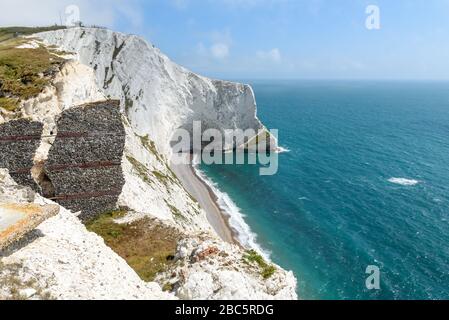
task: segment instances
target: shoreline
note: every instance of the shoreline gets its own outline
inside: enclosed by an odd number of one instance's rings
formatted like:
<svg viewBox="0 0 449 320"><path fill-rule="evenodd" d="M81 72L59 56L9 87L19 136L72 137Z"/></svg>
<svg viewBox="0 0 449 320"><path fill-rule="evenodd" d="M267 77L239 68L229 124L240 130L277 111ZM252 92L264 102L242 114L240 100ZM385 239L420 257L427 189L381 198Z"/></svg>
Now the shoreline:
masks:
<svg viewBox="0 0 449 320"><path fill-rule="evenodd" d="M223 241L243 247L239 239L237 231L232 228L229 221L230 217L227 213L223 211L218 203L218 197L213 190L197 173L192 163L192 156L189 154L189 164L171 165L171 167L184 187L198 202L200 206L206 213L207 220L215 232Z"/></svg>

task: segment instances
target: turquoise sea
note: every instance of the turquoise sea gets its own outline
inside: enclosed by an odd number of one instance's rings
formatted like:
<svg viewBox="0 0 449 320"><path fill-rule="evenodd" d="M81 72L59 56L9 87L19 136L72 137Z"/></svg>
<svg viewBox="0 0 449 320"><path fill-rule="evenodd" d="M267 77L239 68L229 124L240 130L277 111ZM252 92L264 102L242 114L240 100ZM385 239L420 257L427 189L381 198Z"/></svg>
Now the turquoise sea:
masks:
<svg viewBox="0 0 449 320"><path fill-rule="evenodd" d="M299 280L298 293L302 299L449 299L449 82L287 81L249 81L255 90L259 116L268 128L279 129L280 145L291 151L280 154L278 175L272 176L259 176L259 167L252 165L201 165L201 169L232 202L234 214L241 212L246 223L257 237L256 243L269 253L272 260L285 268L293 271ZM367 265L377 265L380 269L380 290L369 291L365 285Z"/></svg>

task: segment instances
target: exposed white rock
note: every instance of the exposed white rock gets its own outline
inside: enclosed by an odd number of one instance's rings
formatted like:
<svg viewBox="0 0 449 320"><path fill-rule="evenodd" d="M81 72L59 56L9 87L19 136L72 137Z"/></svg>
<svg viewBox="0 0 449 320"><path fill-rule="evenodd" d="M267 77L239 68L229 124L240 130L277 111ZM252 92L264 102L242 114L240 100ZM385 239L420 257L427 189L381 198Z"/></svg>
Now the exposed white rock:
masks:
<svg viewBox="0 0 449 320"><path fill-rule="evenodd" d="M21 49L34 49L39 48L39 43L36 41L32 40L30 41L22 44L16 47L16 48Z"/></svg>
<svg viewBox="0 0 449 320"><path fill-rule="evenodd" d="M0 203L16 203L20 204L25 203L34 202L35 196L34 192L28 188L24 188L16 184L16 183L11 177L8 172L8 170L0 168Z"/></svg>
<svg viewBox="0 0 449 320"><path fill-rule="evenodd" d="M145 137L139 137L132 130L126 119L124 119L126 133L125 154L122 161L123 171L125 178L125 184L119 199L119 205L130 209L140 217L148 216L170 221L174 222L184 230L196 231L200 230L214 233L207 219L205 213L191 197L170 169L164 156L157 151L156 146L151 146L151 141ZM142 167L139 170L135 165ZM144 174L140 171L145 170Z"/></svg>
<svg viewBox="0 0 449 320"><path fill-rule="evenodd" d="M37 290L32 288L27 288L19 291L19 294L23 297L27 299L29 299L37 293Z"/></svg>
<svg viewBox="0 0 449 320"><path fill-rule="evenodd" d="M171 283L175 289L175 294L181 299L199 299L228 300L232 299L253 300L268 300L275 299L286 300L297 299L296 288L296 279L292 272L287 272L273 265L276 269L271 276L266 279L261 275L263 271L257 264L249 262L245 257L246 253L236 246L201 235L197 237L193 236L180 242L178 246L176 258L177 260L176 267L160 276L159 281Z"/></svg>
<svg viewBox="0 0 449 320"><path fill-rule="evenodd" d="M213 128L221 130L228 129L252 129L257 130L263 127L256 115L256 105L253 91L250 86L223 81L213 80L197 75L174 63L151 44L136 36L119 33L104 29L86 28L72 28L68 29L41 33L36 36L43 39L45 44L55 45L66 51L76 53L80 62L91 67L95 70L97 84L111 98L120 99L132 126L139 135L150 135L163 154L170 155L170 140L175 130L182 127L192 131L192 124L194 120L202 122L203 130Z"/></svg>
<svg viewBox="0 0 449 320"><path fill-rule="evenodd" d="M87 231L83 224L70 212L61 207L59 214L41 224L34 233L38 237L27 243L18 243L18 250L0 260L5 265L17 264L21 266L21 276L25 282L33 278L56 299L175 299L173 295L163 292L157 283L145 283L138 276L127 264L123 259L106 246L102 238L93 233ZM25 192L17 193L17 190L25 189L14 183L5 170L0 169L0 184L1 192L4 198L8 196L8 200L20 203L26 202L30 199L22 197ZM52 202L37 195L33 203L42 204L47 204ZM0 278L5 276L0 270Z"/></svg>

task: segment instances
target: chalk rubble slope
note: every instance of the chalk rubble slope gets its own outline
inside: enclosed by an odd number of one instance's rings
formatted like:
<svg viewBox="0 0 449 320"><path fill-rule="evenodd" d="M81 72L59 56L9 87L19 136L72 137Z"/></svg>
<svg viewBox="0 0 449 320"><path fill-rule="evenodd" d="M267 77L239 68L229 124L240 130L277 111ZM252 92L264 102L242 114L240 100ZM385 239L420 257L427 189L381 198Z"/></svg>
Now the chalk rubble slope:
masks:
<svg viewBox="0 0 449 320"><path fill-rule="evenodd" d="M143 282L124 260L106 246L102 238L93 233L89 232L73 213L61 207L58 215L47 220L13 248L8 249L13 253L5 252L5 257L0 260L3 265L19 265L21 269L18 276L25 283L35 280L35 285L47 292L53 299L148 299L152 300L167 299L175 299L174 295L163 292L160 286L155 282L147 283ZM0 201L12 203L32 203L41 205L50 204L56 204L34 193L29 189L17 185L9 176L7 170L0 169ZM9 297L5 286L0 292L0 299ZM3 268L0 272L0 278L5 276Z"/></svg>
<svg viewBox="0 0 449 320"><path fill-rule="evenodd" d="M287 272L273 265L273 274L265 279L263 275L264 270L256 263L251 262L247 257L248 253L237 247L219 240L210 238L206 235L199 235L181 240L178 245L175 265L171 270L159 275L158 282L173 284L173 291L179 299L192 300L288 300L297 299L296 290L296 279L292 272Z"/></svg>

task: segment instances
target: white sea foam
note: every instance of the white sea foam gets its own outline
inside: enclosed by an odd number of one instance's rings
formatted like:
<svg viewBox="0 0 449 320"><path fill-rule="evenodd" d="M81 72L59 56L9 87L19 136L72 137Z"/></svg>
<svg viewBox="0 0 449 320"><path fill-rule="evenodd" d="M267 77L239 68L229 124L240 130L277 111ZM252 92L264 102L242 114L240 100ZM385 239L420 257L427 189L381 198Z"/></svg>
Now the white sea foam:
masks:
<svg viewBox="0 0 449 320"><path fill-rule="evenodd" d="M277 153L288 153L292 151L286 148L284 148L280 146L279 146L277 150Z"/></svg>
<svg viewBox="0 0 449 320"><path fill-rule="evenodd" d="M244 220L245 216L238 207L232 200L228 194L219 190L216 183L212 181L199 169L197 165L193 165L194 169L196 173L201 179L205 183L211 188L213 192L218 198L217 202L220 208L229 218L229 226L236 232L239 243L244 247L248 249L253 249L259 252L262 256L268 260L270 260L271 253L267 250L263 249L257 242L257 235L253 232L251 230L248 224ZM197 163L194 160L193 163Z"/></svg>
<svg viewBox="0 0 449 320"><path fill-rule="evenodd" d="M391 178L388 181L392 183L397 184L404 186L414 186L418 184L419 182L418 180L402 178L393 178L395 177Z"/></svg>

